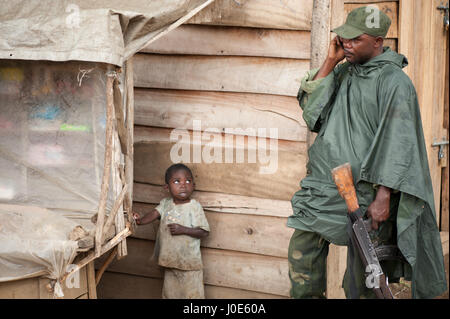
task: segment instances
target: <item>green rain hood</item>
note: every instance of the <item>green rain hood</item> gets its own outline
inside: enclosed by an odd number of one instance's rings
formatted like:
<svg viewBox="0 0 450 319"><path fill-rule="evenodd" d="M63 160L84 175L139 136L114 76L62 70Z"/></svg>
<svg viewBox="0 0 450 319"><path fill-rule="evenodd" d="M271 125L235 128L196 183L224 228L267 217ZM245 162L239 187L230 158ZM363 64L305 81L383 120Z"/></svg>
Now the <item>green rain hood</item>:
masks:
<svg viewBox="0 0 450 319"><path fill-rule="evenodd" d="M319 84L312 90L305 89L303 82L298 95L298 99L303 110L303 117L310 130L319 133L308 152L307 176L300 183L301 188L291 199L294 214L288 218L288 226L297 229L316 232L332 243L339 245L347 245L348 239L346 231L347 217L347 206L338 193L331 176L332 169L347 162L351 164L354 181L360 206L364 213L375 198L376 192L374 185L383 185L398 191L396 206L397 244L410 266L413 298L431 298L442 294L447 288L441 243L436 221L433 193L419 108L415 89L410 79L401 69L408 64L405 57L385 47L384 52L363 65L353 65L347 62L340 65L324 79L313 81ZM316 73L311 71L310 78Z"/></svg>

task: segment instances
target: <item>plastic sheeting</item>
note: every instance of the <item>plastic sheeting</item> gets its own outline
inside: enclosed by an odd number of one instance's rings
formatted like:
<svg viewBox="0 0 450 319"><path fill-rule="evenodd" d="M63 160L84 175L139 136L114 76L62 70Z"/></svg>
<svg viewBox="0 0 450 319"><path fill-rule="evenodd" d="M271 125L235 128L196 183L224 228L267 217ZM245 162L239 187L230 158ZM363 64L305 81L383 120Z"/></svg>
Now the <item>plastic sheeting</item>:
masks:
<svg viewBox="0 0 450 319"><path fill-rule="evenodd" d="M161 35L184 22L204 7L210 4L213 0L93 0L0 0L0 58L7 59L41 60L64 61L72 60L102 62L122 66L123 62Z"/></svg>
<svg viewBox="0 0 450 319"><path fill-rule="evenodd" d="M59 214L45 209L11 205L0 204L0 282L28 277L38 274L54 279L60 278L66 271L70 270L70 263L74 260L78 246L77 242L69 239L69 234L78 224L74 221L63 217ZM62 292L60 286L56 286L55 294L60 297Z"/></svg>
<svg viewBox="0 0 450 319"><path fill-rule="evenodd" d="M75 219L87 221L83 226L91 224L89 219L98 211L104 162L106 118L106 66L99 63L75 62L57 62L0 60L0 246L0 282L28 277L41 272L51 279L57 279L65 272L75 256L78 246L76 241L69 240L70 233L78 224ZM112 207L114 187L110 187L107 203L107 212ZM54 287L56 296L61 296L62 291L58 285ZM8 210L1 203L14 204ZM23 205L19 212L15 208L19 205Z"/></svg>
<svg viewBox="0 0 450 319"><path fill-rule="evenodd" d="M2 60L0 66L0 202L42 207L62 211L71 216L90 216L97 212L100 195L103 170L105 136L106 74L103 64L76 62L57 63L53 62L13 61ZM108 208L112 206L112 199L109 195Z"/></svg>

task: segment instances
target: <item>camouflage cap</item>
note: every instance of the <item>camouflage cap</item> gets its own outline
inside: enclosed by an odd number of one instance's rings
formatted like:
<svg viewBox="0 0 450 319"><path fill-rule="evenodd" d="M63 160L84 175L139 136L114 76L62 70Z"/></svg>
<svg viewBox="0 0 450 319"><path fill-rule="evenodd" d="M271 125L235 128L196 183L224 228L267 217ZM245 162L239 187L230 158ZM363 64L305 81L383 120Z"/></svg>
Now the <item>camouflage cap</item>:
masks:
<svg viewBox="0 0 450 319"><path fill-rule="evenodd" d="M348 15L345 24L332 30L334 32L339 36L345 39L353 39L363 34L367 34L373 36L378 36L385 37L391 24L390 18L382 11L375 6L365 6L363 7L359 7L351 11Z"/></svg>

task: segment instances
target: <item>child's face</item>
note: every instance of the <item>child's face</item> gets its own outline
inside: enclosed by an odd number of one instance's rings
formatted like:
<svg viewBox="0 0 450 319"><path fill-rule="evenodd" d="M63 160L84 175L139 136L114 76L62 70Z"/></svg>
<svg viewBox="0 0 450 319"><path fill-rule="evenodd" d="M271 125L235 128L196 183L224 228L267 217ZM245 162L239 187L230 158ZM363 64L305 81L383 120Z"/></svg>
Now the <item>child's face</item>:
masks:
<svg viewBox="0 0 450 319"><path fill-rule="evenodd" d="M184 169L176 170L172 175L169 180L169 184L166 185L166 187L169 191L173 199L175 204L179 204L186 203L190 201L190 197L194 190L194 184L192 176Z"/></svg>

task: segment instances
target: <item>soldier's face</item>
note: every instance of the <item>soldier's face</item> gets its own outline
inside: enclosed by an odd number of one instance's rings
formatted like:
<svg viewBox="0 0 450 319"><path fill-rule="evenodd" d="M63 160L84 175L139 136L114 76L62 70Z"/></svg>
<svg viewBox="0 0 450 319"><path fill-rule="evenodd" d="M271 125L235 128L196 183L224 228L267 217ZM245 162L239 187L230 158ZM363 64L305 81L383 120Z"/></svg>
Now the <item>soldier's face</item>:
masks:
<svg viewBox="0 0 450 319"><path fill-rule="evenodd" d="M380 37L375 37L363 34L360 36L352 39L348 39L340 38L343 47L346 60L350 63L355 64L363 64L367 62L372 58L376 56L380 51L380 45L382 49L383 39Z"/></svg>

